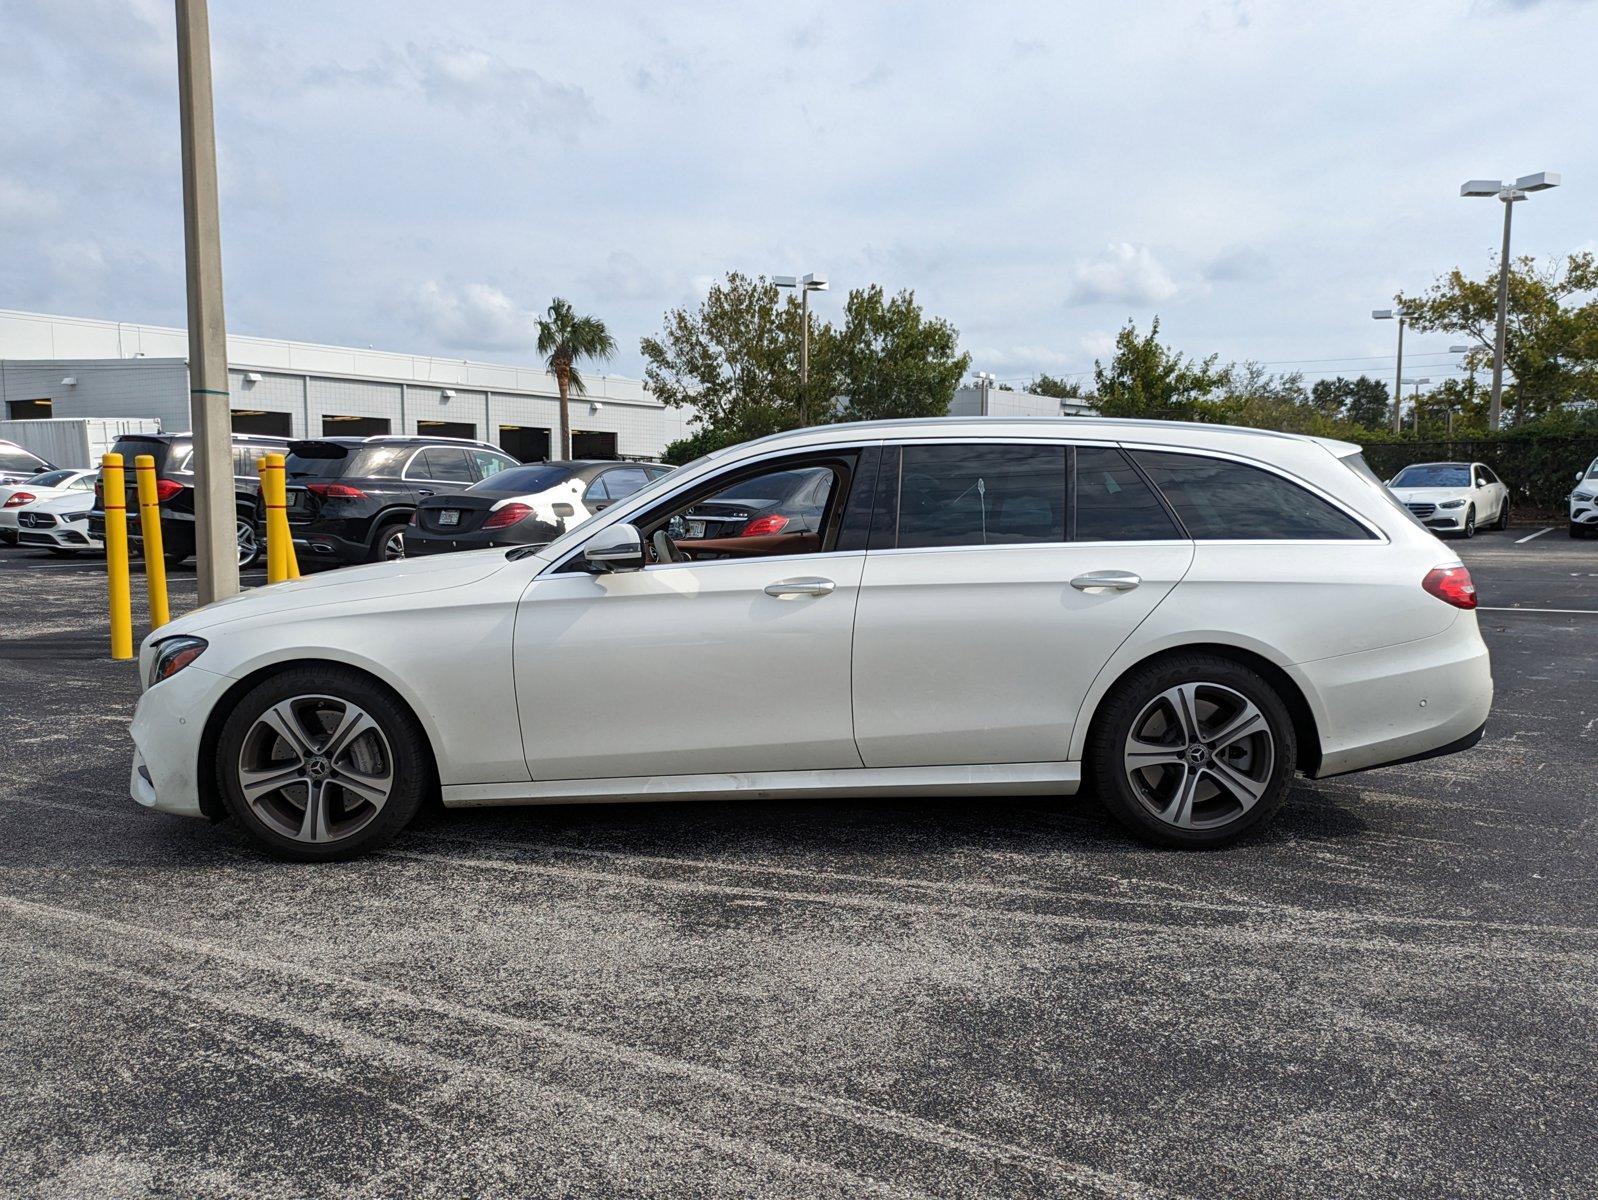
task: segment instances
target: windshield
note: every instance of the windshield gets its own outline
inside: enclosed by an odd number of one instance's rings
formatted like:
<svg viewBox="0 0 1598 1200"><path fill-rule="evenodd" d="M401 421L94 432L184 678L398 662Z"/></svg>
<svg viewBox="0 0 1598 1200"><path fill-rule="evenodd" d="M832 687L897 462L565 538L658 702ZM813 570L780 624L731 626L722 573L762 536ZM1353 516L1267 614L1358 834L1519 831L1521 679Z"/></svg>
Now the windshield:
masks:
<svg viewBox="0 0 1598 1200"><path fill-rule="evenodd" d="M20 447L0 445L0 470L19 472L23 471L36 472L44 462Z"/></svg>
<svg viewBox="0 0 1598 1200"><path fill-rule="evenodd" d="M1471 478L1470 468L1463 464L1420 464L1407 467L1394 479L1392 486L1403 488L1446 488L1469 487Z"/></svg>
<svg viewBox="0 0 1598 1200"><path fill-rule="evenodd" d="M532 495L572 478L571 468L541 464L508 469L498 472L467 489L473 492L508 492Z"/></svg>
<svg viewBox="0 0 1598 1200"><path fill-rule="evenodd" d="M1589 466L1586 473L1586 478L1591 479L1598 479L1598 459L1595 459Z"/></svg>

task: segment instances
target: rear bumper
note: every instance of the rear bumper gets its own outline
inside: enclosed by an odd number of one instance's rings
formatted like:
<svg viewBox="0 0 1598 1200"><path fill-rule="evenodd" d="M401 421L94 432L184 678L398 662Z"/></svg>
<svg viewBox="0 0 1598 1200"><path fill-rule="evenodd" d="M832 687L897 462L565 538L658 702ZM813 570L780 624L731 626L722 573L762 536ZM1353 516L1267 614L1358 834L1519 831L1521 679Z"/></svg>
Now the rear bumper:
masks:
<svg viewBox="0 0 1598 1200"><path fill-rule="evenodd" d="M1419 641L1301 664L1292 669L1307 694L1313 696L1322 749L1318 778L1431 757L1468 748L1479 740L1491 709L1493 686L1488 651L1481 639L1474 614L1462 613L1446 632Z"/></svg>
<svg viewBox="0 0 1598 1200"><path fill-rule="evenodd" d="M405 536L405 548L407 557L415 557L462 551L515 547L530 544L519 539L502 539L479 533L453 537L418 530L414 527L407 530Z"/></svg>

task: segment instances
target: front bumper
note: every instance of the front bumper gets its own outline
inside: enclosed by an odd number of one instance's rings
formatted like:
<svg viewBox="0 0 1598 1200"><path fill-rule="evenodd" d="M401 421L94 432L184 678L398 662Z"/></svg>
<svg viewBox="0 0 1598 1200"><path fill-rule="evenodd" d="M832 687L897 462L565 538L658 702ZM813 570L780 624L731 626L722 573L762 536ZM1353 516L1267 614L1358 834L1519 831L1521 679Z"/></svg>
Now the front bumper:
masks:
<svg viewBox="0 0 1598 1200"><path fill-rule="evenodd" d="M200 747L206 721L216 703L234 681L193 664L142 694L136 707L130 731L135 746L130 776L130 795L138 804L163 812L196 817L204 816L200 801L200 771L211 772L215 764L200 762ZM141 661L141 671L148 665Z"/></svg>
<svg viewBox="0 0 1598 1200"><path fill-rule="evenodd" d="M1583 501L1572 499L1570 503L1569 515L1571 525L1598 529L1598 497L1591 500Z"/></svg>

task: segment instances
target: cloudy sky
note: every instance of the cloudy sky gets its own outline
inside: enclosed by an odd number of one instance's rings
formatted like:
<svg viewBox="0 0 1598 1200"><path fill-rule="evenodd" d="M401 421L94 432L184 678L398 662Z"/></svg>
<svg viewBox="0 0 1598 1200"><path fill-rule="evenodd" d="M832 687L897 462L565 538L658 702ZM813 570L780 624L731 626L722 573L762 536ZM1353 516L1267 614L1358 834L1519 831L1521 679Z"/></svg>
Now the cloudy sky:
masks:
<svg viewBox="0 0 1598 1200"><path fill-rule="evenodd" d="M556 294L607 320L622 347L612 371L639 374L638 338L724 273L826 272L837 290L818 303L830 315L850 285L907 288L960 329L974 366L1014 380L1086 370L1124 322L1160 316L1168 339L1185 350L1321 373L1391 370L1393 328L1368 313L1458 263L1485 270L1499 237L1499 205L1456 196L1464 178L1561 170L1566 185L1517 208L1516 251L1548 255L1598 245L1597 3L1569 0L1135 2L545 3L540 0L346 0L338 2L211 0L229 327L236 332L504 361L531 361L530 316ZM184 307L172 0L0 0L0 307L181 325ZM1417 369L1443 374L1445 336L1414 339Z"/></svg>

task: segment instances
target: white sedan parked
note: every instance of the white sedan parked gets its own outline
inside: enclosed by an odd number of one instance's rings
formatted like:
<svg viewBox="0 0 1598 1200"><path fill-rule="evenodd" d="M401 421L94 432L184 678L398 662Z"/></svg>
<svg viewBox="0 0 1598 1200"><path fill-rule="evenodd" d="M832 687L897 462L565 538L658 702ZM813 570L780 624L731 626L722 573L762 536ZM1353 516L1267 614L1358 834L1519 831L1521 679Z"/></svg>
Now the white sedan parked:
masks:
<svg viewBox="0 0 1598 1200"><path fill-rule="evenodd" d="M1569 497L1569 533L1572 538L1588 537L1598 533L1598 459L1594 459L1584 472L1576 474L1576 484Z"/></svg>
<svg viewBox="0 0 1598 1200"><path fill-rule="evenodd" d="M1215 846L1259 825L1283 802L1294 771L1321 777L1465 749L1482 737L1493 688L1468 571L1395 503L1352 445L1301 436L1176 423L982 418L814 427L720 451L653 482L545 546L468 552L355 568L257 589L189 613L144 640L130 788L138 803L173 813L233 817L258 844L282 856L319 861L369 851L400 832L435 786L451 806L731 797L1070 794L1088 776L1113 812L1140 836L1175 846ZM769 473L820 469L830 477L819 527L735 537L685 537L684 513Z"/></svg>
<svg viewBox="0 0 1598 1200"><path fill-rule="evenodd" d="M1389 482L1393 493L1424 525L1440 533L1458 533L1467 538L1473 537L1478 527L1507 528L1510 512L1508 489L1484 463L1439 462L1415 464L1406 467Z"/></svg>
<svg viewBox="0 0 1598 1200"><path fill-rule="evenodd" d="M0 541L10 544L18 543L21 524L21 514L42 501L64 496L88 496L91 505L93 489L99 473L95 470L51 469L21 482L0 486Z"/></svg>

